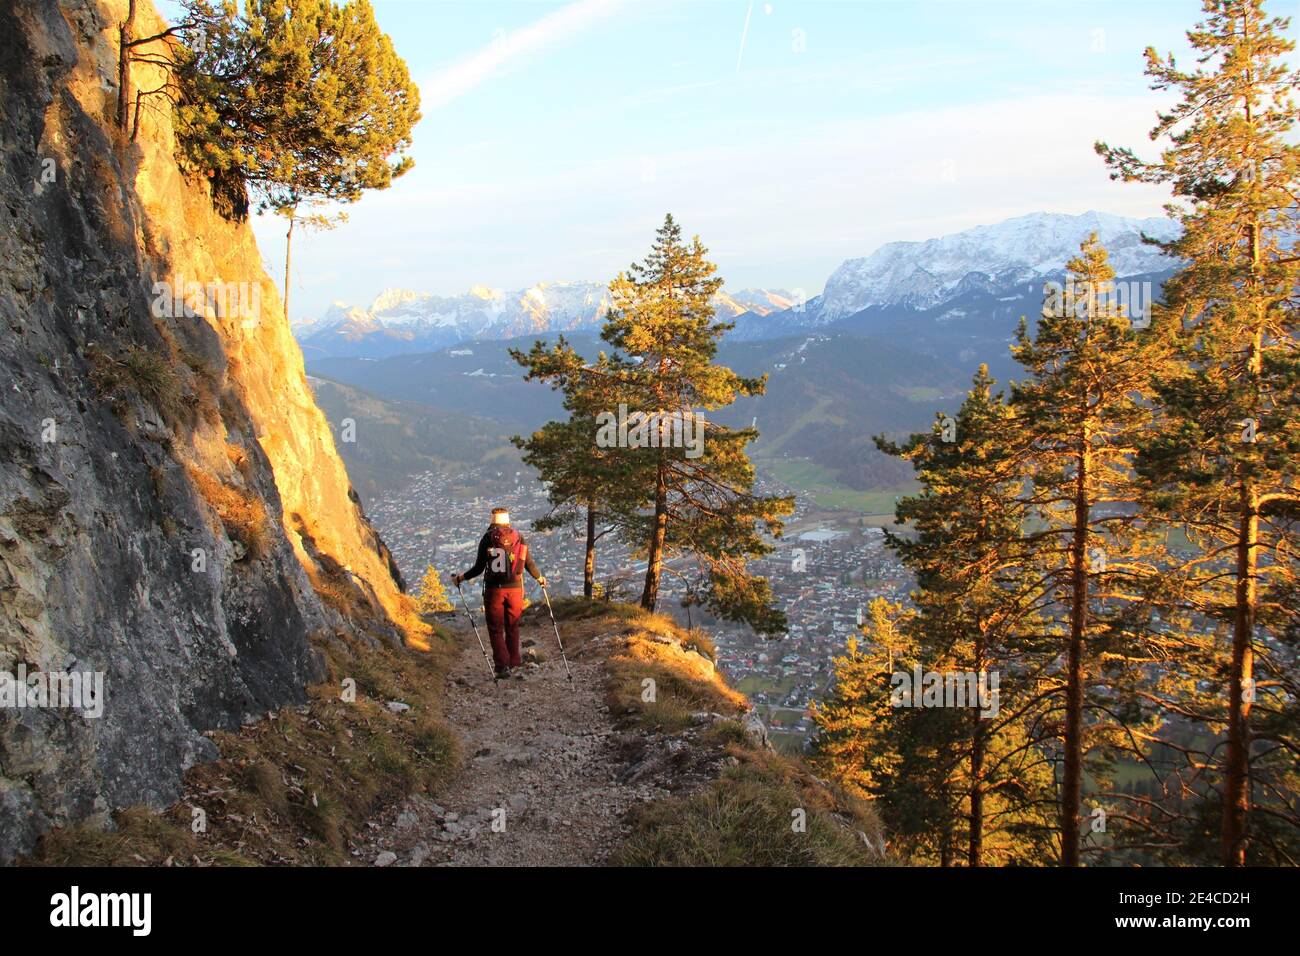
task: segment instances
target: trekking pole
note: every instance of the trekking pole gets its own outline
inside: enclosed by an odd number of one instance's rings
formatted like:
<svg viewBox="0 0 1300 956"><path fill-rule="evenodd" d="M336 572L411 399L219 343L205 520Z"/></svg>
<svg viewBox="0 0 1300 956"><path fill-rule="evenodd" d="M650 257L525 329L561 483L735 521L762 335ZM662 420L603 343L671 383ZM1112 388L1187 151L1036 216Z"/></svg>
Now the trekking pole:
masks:
<svg viewBox="0 0 1300 956"><path fill-rule="evenodd" d="M542 588L546 604L552 621L561 655L565 665L567 678L571 682L573 680L558 628L549 597L548 590L543 586Z"/></svg>
<svg viewBox="0 0 1300 956"><path fill-rule="evenodd" d="M461 586L458 582L457 588L467 615L469 619L483 654L486 663L492 676L494 683L498 680L495 667L493 665L473 618L472 614L464 597Z"/></svg>

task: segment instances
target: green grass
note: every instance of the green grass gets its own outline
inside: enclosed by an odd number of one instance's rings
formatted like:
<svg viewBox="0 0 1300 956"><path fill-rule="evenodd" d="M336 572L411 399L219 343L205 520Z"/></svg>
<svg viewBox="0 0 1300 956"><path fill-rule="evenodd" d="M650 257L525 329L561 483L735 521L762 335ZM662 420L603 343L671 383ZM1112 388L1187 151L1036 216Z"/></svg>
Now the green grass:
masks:
<svg viewBox="0 0 1300 956"><path fill-rule="evenodd" d="M912 489L872 490L863 491L850 488L838 482L831 471L805 459L769 459L760 461L760 466L778 480L794 489L820 507L869 515L888 516L892 518L896 501L899 496L911 493Z"/></svg>
<svg viewBox="0 0 1300 956"><path fill-rule="evenodd" d="M747 696L762 692L770 696L774 695L781 697L790 692L798 683L798 677L790 675L776 680L754 676L748 676L736 681L736 689Z"/></svg>
<svg viewBox="0 0 1300 956"><path fill-rule="evenodd" d="M844 418L826 414L827 410L835 404L830 398L822 398L816 402L814 406L794 420L788 428L780 434L769 439L763 441L761 453L768 456L774 455L788 440L806 426L822 422L830 422L834 424L844 424Z"/></svg>

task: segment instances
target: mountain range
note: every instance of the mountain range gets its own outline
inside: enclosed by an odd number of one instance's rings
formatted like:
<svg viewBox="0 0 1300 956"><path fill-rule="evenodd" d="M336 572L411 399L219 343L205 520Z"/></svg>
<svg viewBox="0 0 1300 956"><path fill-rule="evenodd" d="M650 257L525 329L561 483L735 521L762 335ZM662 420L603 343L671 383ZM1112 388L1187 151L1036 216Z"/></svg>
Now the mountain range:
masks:
<svg viewBox="0 0 1300 956"><path fill-rule="evenodd" d="M747 289L734 293L721 292L714 301L719 317L734 321L733 341L777 338L848 322L915 318L918 325L955 324L958 330L970 327L971 308L978 300L1015 302L1040 296L1042 281L1059 276L1084 240L1093 232L1108 249L1117 277L1164 276L1177 264L1142 237L1168 241L1177 235L1177 224L1161 218L1135 219L1099 212L1074 215L1035 213L929 240L890 242L864 257L845 260L828 278L821 293L804 301L802 294L782 289ZM595 282L544 281L522 290L506 292L478 285L461 295L442 296L402 289L385 289L367 307L336 302L319 319L296 323L293 330L308 360L328 356L373 358L432 351L461 343L598 329L608 303L607 287Z"/></svg>
<svg viewBox="0 0 1300 956"><path fill-rule="evenodd" d="M510 293L477 284L461 296L441 296L402 289L386 289L365 307L335 302L319 320L295 323L294 332L308 358L327 356L379 357L430 351L465 342L514 338L522 335L597 329L609 304L607 287L591 282L547 281ZM718 316L765 315L797 307L795 294L782 290L748 289L732 294L721 293L713 299Z"/></svg>
<svg viewBox="0 0 1300 956"><path fill-rule="evenodd" d="M1001 287L1042 280L1063 272L1067 261L1078 253L1080 244L1093 232L1106 247L1117 277L1156 272L1176 264L1143 240L1143 235L1164 241L1177 237L1178 226L1168 219L1131 219L1095 211L1075 216L1049 213L1032 214L922 242L889 242L867 257L847 260L828 279L823 293L808 304L807 313L816 323L825 324L871 307L901 305L928 310L968 291L993 291Z"/></svg>
<svg viewBox="0 0 1300 956"><path fill-rule="evenodd" d="M752 450L763 471L797 486L808 481L856 494L902 490L910 483L910 467L876 451L873 436L925 429L937 411L955 412L977 366L983 362L1000 382L1023 374L1007 349L1022 315L1033 320L1042 306L1044 281L1057 277L1092 232L1106 245L1118 276L1151 283L1153 294L1177 264L1142 238L1173 239L1177 227L1163 219L1130 219L1097 212L1076 216L1040 213L921 242L889 242L867 257L847 260L829 277L821 294L802 302L796 293L756 289L717 298L718 314L736 324L722 341L717 360L744 375L768 374L767 393L716 413L724 424L758 423L761 435ZM311 372L339 386L316 385L318 400L331 418L365 416L368 436L385 436L399 422L404 443L341 450L371 492L404 479L420 457L473 463L513 432L527 433L563 412L558 396L537 383L527 383L506 350L563 332L581 353L593 357L603 344L597 338L605 291L594 283L544 283L510 295L479 288L457 298L387 290L367 308L336 306L319 322L296 329Z"/></svg>

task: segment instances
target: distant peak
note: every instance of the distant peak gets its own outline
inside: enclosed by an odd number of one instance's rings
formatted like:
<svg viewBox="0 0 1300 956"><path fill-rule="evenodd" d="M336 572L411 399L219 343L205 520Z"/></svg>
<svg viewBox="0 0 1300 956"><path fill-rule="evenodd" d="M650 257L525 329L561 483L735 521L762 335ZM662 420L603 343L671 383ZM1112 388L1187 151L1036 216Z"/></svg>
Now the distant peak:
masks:
<svg viewBox="0 0 1300 956"><path fill-rule="evenodd" d="M377 312L385 311L395 307L425 298L426 294L407 289L391 288L381 292L372 303L371 310Z"/></svg>
<svg viewBox="0 0 1300 956"><path fill-rule="evenodd" d="M946 300L956 293L983 283L978 277L1000 283L1033 280L1059 272L1092 232L1110 251L1112 264L1119 276L1159 271L1173 265L1167 257L1139 240L1143 233L1163 239L1174 238L1179 228L1175 222L1159 218L1132 218L1095 210L1079 214L1036 212L919 241L887 242L865 257L846 260L831 276L819 301L820 319L824 322L874 306L900 304L926 309Z"/></svg>

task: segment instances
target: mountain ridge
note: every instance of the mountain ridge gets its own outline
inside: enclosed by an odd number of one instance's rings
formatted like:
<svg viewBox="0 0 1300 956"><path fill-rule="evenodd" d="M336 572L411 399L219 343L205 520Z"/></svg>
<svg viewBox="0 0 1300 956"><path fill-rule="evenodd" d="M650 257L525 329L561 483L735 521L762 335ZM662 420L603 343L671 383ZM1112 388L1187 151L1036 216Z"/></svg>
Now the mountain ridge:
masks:
<svg viewBox="0 0 1300 956"><path fill-rule="evenodd" d="M296 322L292 328L305 353L312 355L348 355L382 357L409 352L431 351L464 342L509 339L520 335L597 329L609 304L607 288L594 282L544 281L510 293L478 284L458 296L443 296L401 288L385 288L365 307L336 301L318 320ZM760 315L791 308L797 303L794 295L784 290L746 289L731 295L722 292L713 300L719 316Z"/></svg>
<svg viewBox="0 0 1300 956"><path fill-rule="evenodd" d="M1176 237L1178 227L1171 220L1155 217L1140 219L1092 211L1077 215L1037 212L928 239L887 242L866 256L847 259L830 274L821 293L807 300L801 292L775 288L742 289L734 293L720 292L714 301L719 318L737 322L736 339L772 338L825 327L871 309L899 307L925 311L971 292L987 292L1058 277L1081 243L1094 232L1107 247L1118 278L1159 273L1173 269L1174 261L1143 240L1144 234L1163 241ZM293 331L308 356L385 357L398 354L433 351L463 342L509 339L524 335L597 329L609 303L606 286L584 281L546 281L509 293L478 284L459 296L442 296L405 289L383 289L366 308L337 301L317 320L294 323Z"/></svg>

